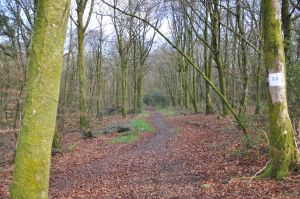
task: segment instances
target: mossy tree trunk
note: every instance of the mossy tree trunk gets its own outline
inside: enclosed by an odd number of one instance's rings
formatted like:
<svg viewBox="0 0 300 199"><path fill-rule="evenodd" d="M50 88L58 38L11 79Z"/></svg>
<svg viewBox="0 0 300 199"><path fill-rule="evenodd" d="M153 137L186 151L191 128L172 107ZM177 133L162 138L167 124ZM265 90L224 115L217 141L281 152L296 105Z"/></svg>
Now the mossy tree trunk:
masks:
<svg viewBox="0 0 300 199"><path fill-rule="evenodd" d="M69 14L70 0L53 0L49 1L41 0L38 3L32 47L30 55L29 72L29 80L27 85L21 130L18 141L13 179L12 185L10 191L10 198L24 198L37 199L48 198L48 191L50 166L51 148L55 126L61 76L62 66L63 45L65 40L66 27Z"/></svg>
<svg viewBox="0 0 300 199"><path fill-rule="evenodd" d="M132 42L132 23L131 25L132 20L129 19L118 15L117 14L116 10L114 9L113 11L112 20L115 32L117 39L117 47L118 51L121 70L121 73L120 82L117 81L117 104L119 104L119 89L121 89L121 112L123 117L126 117L128 109L128 101L127 103L128 95L128 86L127 79L128 65L127 67L128 61L129 49L130 49ZM128 1L128 7L131 7L131 1ZM113 2L116 6L118 2L119 1L115 0Z"/></svg>
<svg viewBox="0 0 300 199"><path fill-rule="evenodd" d="M126 117L127 113L127 93L128 95L127 88L127 62L123 51L121 54L120 52L121 72L121 112L123 117ZM123 41L121 39L120 43L121 45ZM119 48L123 48L122 46Z"/></svg>
<svg viewBox="0 0 300 199"><path fill-rule="evenodd" d="M102 117L102 105L101 107L102 101L102 91L104 87L102 86L103 74L102 70L103 54L103 33L104 35L103 26L103 16L101 16L99 20L98 18L98 22L100 27L99 35L97 39L96 56L96 71L97 89L97 118Z"/></svg>
<svg viewBox="0 0 300 199"><path fill-rule="evenodd" d="M242 81L243 91L242 96L240 100L239 113L239 117L243 118L247 108L248 89L249 85L249 78L247 64L247 60L245 40L242 39L240 42L241 48L241 63L240 67L242 76ZM242 11L241 10L241 0L237 0L236 3L236 20L240 35L244 38L245 38L244 25L244 17L242 17L244 12Z"/></svg>
<svg viewBox="0 0 300 199"><path fill-rule="evenodd" d="M86 73L84 61L84 56L85 58L84 51L84 37L85 39L83 28L83 11L81 11L80 7L77 8L78 16L78 24L77 28L78 38L78 54L77 61L79 72L79 76L80 96L80 126L83 131L87 128L89 127L88 109L87 107L86 80Z"/></svg>
<svg viewBox="0 0 300 199"><path fill-rule="evenodd" d="M285 62L284 49L281 30L280 9L280 0L264 0L262 4L263 15L264 45L264 60L269 76L269 102L268 102L270 130L269 135L269 148L270 162L267 168L261 176L279 178L286 176L288 172L298 167L299 156L296 144L295 145L294 131L289 116L288 112L286 88L285 71ZM279 78L280 82L274 82L277 78L273 79L274 76Z"/></svg>
<svg viewBox="0 0 300 199"><path fill-rule="evenodd" d="M212 23L211 27L212 35L212 47L214 56L214 60L216 64L218 70L219 82L220 90L223 96L227 99L226 81L225 80L224 67L222 62L220 50L219 36L219 30L220 26L219 25L219 10L218 8L219 4L219 0L213 0L213 11L211 14L211 19ZM228 110L226 105L224 101L222 101L222 110L223 115L228 115Z"/></svg>
<svg viewBox="0 0 300 199"><path fill-rule="evenodd" d="M137 109L140 114L142 111L142 93L143 81L143 77L141 75L138 77L137 84Z"/></svg>
<svg viewBox="0 0 300 199"><path fill-rule="evenodd" d="M138 94L137 83L138 85L137 80L137 62L136 60L137 56L136 54L137 43L133 38L133 85L134 83L133 88L133 112L136 113L137 111L137 102Z"/></svg>
<svg viewBox="0 0 300 199"><path fill-rule="evenodd" d="M289 11L289 4L290 4L289 0L282 0L281 15L282 22L282 26L284 37L284 47L285 57L287 68L289 67L291 61L292 53L291 55L292 49L291 51L292 46L291 33L291 15Z"/></svg>
<svg viewBox="0 0 300 199"><path fill-rule="evenodd" d="M212 75L212 68L211 55L208 55L207 49L209 48L205 45L204 46L204 64L205 74L211 81ZM206 114L210 114L213 113L212 99L211 92L211 88L208 82L207 81L205 82L206 86ZM209 12L210 12L208 4L210 3L206 2L206 12L205 23L204 38L207 43L208 41L208 24Z"/></svg>
<svg viewBox="0 0 300 199"><path fill-rule="evenodd" d="M89 24L92 12L94 3L94 0L91 0L91 5L87 21L85 25L84 26L83 18L85 9L87 5L88 0L76 0L77 8L76 7L77 15L77 19L76 26L77 24L78 48L77 63L79 72L80 102L80 127L82 132L85 133L89 127L90 123L89 114L88 116L87 95L86 74L85 65L85 49L84 45L85 41L85 34L88 24Z"/></svg>
<svg viewBox="0 0 300 199"><path fill-rule="evenodd" d="M262 54L260 53L258 53L258 65L256 69L256 105L255 114L260 115L262 111L261 99L262 95L262 79L261 81L262 75L262 71L263 65ZM262 13L260 10L259 27L259 33L258 37L259 47L260 52L262 52L263 45L262 34Z"/></svg>

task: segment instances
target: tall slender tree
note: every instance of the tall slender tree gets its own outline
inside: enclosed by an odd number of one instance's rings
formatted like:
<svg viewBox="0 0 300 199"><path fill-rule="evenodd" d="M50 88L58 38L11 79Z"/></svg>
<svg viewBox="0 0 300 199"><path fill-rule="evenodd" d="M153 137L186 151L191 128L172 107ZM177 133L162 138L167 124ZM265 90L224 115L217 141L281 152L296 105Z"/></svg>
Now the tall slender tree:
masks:
<svg viewBox="0 0 300 199"><path fill-rule="evenodd" d="M284 46L285 58L287 66L287 68L289 67L291 59L291 50L292 52L291 45L291 41L292 43L291 36L291 24L292 26L291 14L289 10L290 4L289 0L282 0L281 14L282 26L283 33L284 37Z"/></svg>
<svg viewBox="0 0 300 199"><path fill-rule="evenodd" d="M212 78L212 57L210 52L208 55L208 46L206 45L204 45L204 52L203 50L204 56L204 64L205 74L209 79L210 81ZM208 82L205 82L206 86L206 91L205 95L206 97L206 114L210 114L213 113L212 97L211 92L211 88ZM209 2L205 2L206 6L205 13L205 23L204 36L204 40L208 43L209 43L208 30L209 26L208 22L209 18L210 7L209 6Z"/></svg>
<svg viewBox="0 0 300 199"><path fill-rule="evenodd" d="M225 78L224 67L221 56L220 47L220 39L219 35L220 31L220 27L219 20L220 22L219 9L219 0L213 0L212 5L213 3L213 10L211 13L211 27L212 43L212 47L214 56L214 60L218 69L219 81L220 90L223 96L227 99L227 91ZM222 101L223 115L227 115L228 114L228 110L226 105L224 101Z"/></svg>
<svg viewBox="0 0 300 199"><path fill-rule="evenodd" d="M76 0L77 7L76 12L77 10L77 21L73 20L75 23L77 27L78 47L77 63L79 71L79 75L80 97L80 123L81 131L86 134L86 128L88 128L90 124L90 121L88 113L87 98L86 74L85 65L85 49L84 45L85 39L85 33L89 24L91 17L93 9L94 4L94 0L91 0L91 3L89 12L87 20L85 24L84 23L83 18L85 10L87 6L88 0Z"/></svg>

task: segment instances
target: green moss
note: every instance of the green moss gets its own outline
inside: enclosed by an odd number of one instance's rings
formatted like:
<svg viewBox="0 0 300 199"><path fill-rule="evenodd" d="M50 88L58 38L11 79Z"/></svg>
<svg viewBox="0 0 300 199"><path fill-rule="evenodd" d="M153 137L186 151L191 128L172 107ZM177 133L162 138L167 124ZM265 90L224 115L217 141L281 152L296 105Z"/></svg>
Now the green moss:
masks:
<svg viewBox="0 0 300 199"><path fill-rule="evenodd" d="M25 102L23 112L23 118L17 147L15 165L12 184L10 191L10 198L15 199L39 199L48 198L48 191L50 166L51 148L56 121L56 116L58 101L61 76L63 48L66 32L66 26L69 15L70 0L40 0L38 4L31 53L30 52L29 77L25 94Z"/></svg>
<svg viewBox="0 0 300 199"><path fill-rule="evenodd" d="M77 30L78 38L78 55L77 60L79 72L80 95L80 125L82 133L86 133L86 129L89 128L90 124L90 120L88 114L87 102L86 89L87 89L86 82L86 77L85 64L84 66L85 60L84 42L85 36L83 22L83 12L81 7L79 6L77 10L78 20Z"/></svg>
<svg viewBox="0 0 300 199"><path fill-rule="evenodd" d="M269 114L270 128L269 139L270 147L269 145L270 161L270 165L263 175L266 176L280 178L286 176L291 169L297 164L298 160L298 156L294 140L294 134L292 124L288 116L287 111L287 107L286 103L278 103L273 106L270 102Z"/></svg>
<svg viewBox="0 0 300 199"><path fill-rule="evenodd" d="M271 99L271 94L269 91L269 115L270 131L268 136L269 138L269 146L270 162L267 168L262 175L264 177L269 177L280 178L286 176L298 163L299 157L295 143L292 124L289 117L286 97L279 101L280 102L273 103ZM280 12L280 4L279 0L264 0L262 5L264 16L263 20L264 28L264 58L267 69L272 72L285 72L285 62L281 29Z"/></svg>
<svg viewBox="0 0 300 199"><path fill-rule="evenodd" d="M267 67L273 64L274 61L277 60L285 63L284 56L283 43L281 29L281 21L276 18L276 14L273 6L271 2L275 0L265 0L267 1L263 1L263 7L264 19L266 19L263 24L264 32L264 38L265 42L264 49L264 57L265 63Z"/></svg>

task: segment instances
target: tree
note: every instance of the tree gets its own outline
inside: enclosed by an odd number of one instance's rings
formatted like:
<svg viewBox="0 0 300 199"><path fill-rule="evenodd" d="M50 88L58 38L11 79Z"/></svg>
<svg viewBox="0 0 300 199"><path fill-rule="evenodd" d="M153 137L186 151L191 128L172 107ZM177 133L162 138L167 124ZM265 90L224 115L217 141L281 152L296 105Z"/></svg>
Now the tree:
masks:
<svg viewBox="0 0 300 199"><path fill-rule="evenodd" d="M133 20L132 17L120 16L118 16L116 11L114 8L113 13L112 20L116 35L117 39L117 45L120 62L121 70L121 109L122 115L124 118L127 114L128 104L127 106L128 90L128 82L127 78L128 64L128 57L130 48L132 45L132 24ZM129 0L127 4L129 5L125 4L126 8L128 8L130 12L135 9L133 6L133 1ZM114 4L116 7L118 1L114 0Z"/></svg>
<svg viewBox="0 0 300 199"><path fill-rule="evenodd" d="M247 108L248 88L249 83L249 79L247 65L247 61L245 41L242 38L241 42L240 47L241 45L241 53L242 55L241 62L239 65L243 79L243 81L242 85L243 89L242 98L240 99L239 116L239 117L243 118ZM241 0L237 0L236 3L236 21L239 31L240 35L243 37L245 37L244 26L244 17L242 17L240 16L244 13L242 12L241 11Z"/></svg>
<svg viewBox="0 0 300 199"><path fill-rule="evenodd" d="M204 45L204 52L203 50L204 58L204 64L205 74L209 79L210 81L212 78L212 58L210 53L208 56L208 49L207 45ZM206 100L206 114L210 114L214 112L213 109L211 92L211 88L207 81L206 83L205 81L206 89L206 94L205 92ZM208 38L208 25L209 11L210 13L208 2L205 2L206 6L205 15L205 25L204 36L204 40L208 43L209 43Z"/></svg>
<svg viewBox="0 0 300 199"><path fill-rule="evenodd" d="M292 13L289 12L289 0L282 0L281 14L282 26L284 37L284 47L285 57L287 68L289 67L291 60L291 22L292 22L291 17Z"/></svg>
<svg viewBox="0 0 300 199"><path fill-rule="evenodd" d="M220 90L223 96L227 99L227 95L225 77L224 70L224 66L222 62L221 53L219 36L220 30L219 17L220 19L218 5L219 7L219 0L213 0L213 8L211 14L211 24L212 44L214 59L215 62L218 70ZM224 101L225 100L222 101L223 105L223 115L228 115L228 109Z"/></svg>
<svg viewBox="0 0 300 199"><path fill-rule="evenodd" d="M220 98L221 99L224 106L225 106L226 112L229 111L232 113L238 124L242 129L245 137L247 138L248 134L245 127L243 123L236 113L235 111L229 103L226 96L225 97L222 93L214 84L205 74L206 73L202 72L198 65L192 61L192 59L183 51L185 50L181 48L173 42L155 26L145 19L142 18L138 16L133 13L129 13L117 7L116 4L112 5L104 1L103 2L104 4L123 14L140 20L145 23L146 23L152 28L169 44L181 55L185 58L188 63L190 63L191 67L207 82ZM218 51L215 53L215 57L220 58ZM216 22L218 18L213 16L211 17L215 19L215 23ZM215 4L215 5L219 3L217 1L213 3ZM214 14L217 14L216 9ZM215 37L213 40L217 40ZM216 42L218 41L214 41L214 45ZM220 63L221 65L221 61L219 59ZM215 26L214 28L211 29L215 29ZM216 49L218 48L213 48Z"/></svg>
<svg viewBox="0 0 300 199"><path fill-rule="evenodd" d="M94 0L91 0L91 4L89 13L87 21L86 20L85 26L83 20L84 12L86 8L88 0L76 0L77 7L76 12L77 10L77 22L74 21L77 27L78 47L78 51L77 62L79 71L79 75L80 97L80 126L83 133L86 133L86 128L88 128L90 124L90 121L88 115L87 97L86 90L86 76L84 60L85 56L84 45L85 37L85 33L89 24L94 4Z"/></svg>
<svg viewBox="0 0 300 199"><path fill-rule="evenodd" d="M262 175L266 177L273 177L278 178L286 176L288 172L298 167L299 156L294 137L294 132L288 112L286 88L285 67L285 63L284 48L281 30L280 9L280 0L265 0L262 2L264 41L264 60L269 76L269 98L268 103L269 119L270 131L268 136L269 138L269 148L270 162L267 168Z"/></svg>
<svg viewBox="0 0 300 199"><path fill-rule="evenodd" d="M51 149L52 142L56 120L62 64L63 47L65 38L67 21L69 14L70 0L54 0L50 1L38 0L37 15L35 23L32 47L30 55L29 72L29 79L27 84L25 102L23 113L23 118L21 130L18 140L13 180L10 192L10 198L48 198L48 190L50 165Z"/></svg>

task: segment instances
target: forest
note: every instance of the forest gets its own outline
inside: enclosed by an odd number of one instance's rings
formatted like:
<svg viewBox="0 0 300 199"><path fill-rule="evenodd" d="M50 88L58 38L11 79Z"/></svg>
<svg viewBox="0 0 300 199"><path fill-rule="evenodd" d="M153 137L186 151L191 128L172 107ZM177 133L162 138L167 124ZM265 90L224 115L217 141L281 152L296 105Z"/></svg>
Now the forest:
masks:
<svg viewBox="0 0 300 199"><path fill-rule="evenodd" d="M300 0L65 0L0 0L0 198L22 199L65 198L300 198L300 105Z"/></svg>

